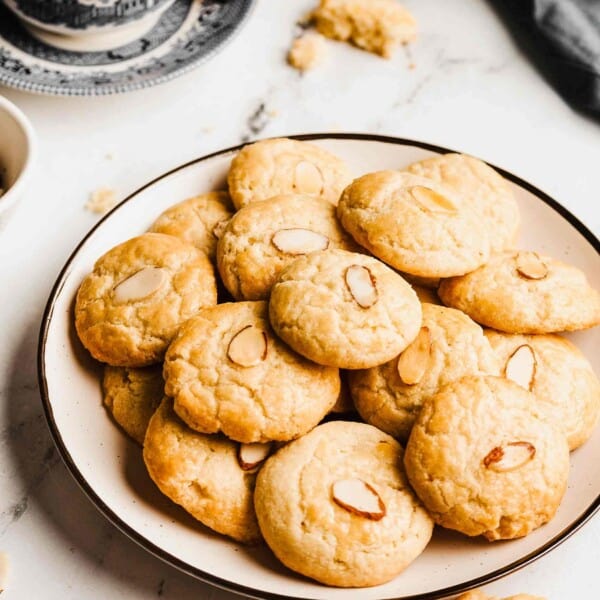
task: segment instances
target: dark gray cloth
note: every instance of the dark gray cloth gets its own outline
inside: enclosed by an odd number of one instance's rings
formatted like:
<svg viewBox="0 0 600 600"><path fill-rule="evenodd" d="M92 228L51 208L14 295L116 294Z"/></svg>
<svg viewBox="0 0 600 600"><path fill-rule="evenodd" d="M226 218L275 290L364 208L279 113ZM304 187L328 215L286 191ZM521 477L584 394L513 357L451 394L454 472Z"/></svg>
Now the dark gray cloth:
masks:
<svg viewBox="0 0 600 600"><path fill-rule="evenodd" d="M521 47L556 90L574 107L593 114L596 118L600 118L600 0L490 0Z"/></svg>

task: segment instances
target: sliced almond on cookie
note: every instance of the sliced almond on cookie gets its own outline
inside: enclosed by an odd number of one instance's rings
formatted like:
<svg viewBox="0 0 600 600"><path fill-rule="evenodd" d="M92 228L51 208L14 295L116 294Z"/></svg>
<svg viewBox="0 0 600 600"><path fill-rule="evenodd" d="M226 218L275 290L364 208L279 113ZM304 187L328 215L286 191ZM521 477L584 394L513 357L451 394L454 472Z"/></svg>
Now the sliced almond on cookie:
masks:
<svg viewBox="0 0 600 600"><path fill-rule="evenodd" d="M416 338L400 355L398 359L397 368L400 378L406 385L413 385L420 382L428 367L431 354L431 337L429 328L424 325L420 330Z"/></svg>
<svg viewBox="0 0 600 600"><path fill-rule="evenodd" d="M519 252L515 259L517 273L523 278L534 280L540 280L545 278L548 274L548 268L547 266L536 252L528 252Z"/></svg>
<svg viewBox="0 0 600 600"><path fill-rule="evenodd" d="M527 390L531 390L536 371L537 363L534 351L529 345L525 344L518 347L511 355L508 359L505 366L504 374L506 378L511 380Z"/></svg>
<svg viewBox="0 0 600 600"><path fill-rule="evenodd" d="M263 462L264 462L271 452L272 448L272 443L269 442L265 443L260 443L240 444L238 451L238 462L243 471L250 471L254 469Z"/></svg>
<svg viewBox="0 0 600 600"><path fill-rule="evenodd" d="M113 290L113 297L116 303L122 303L144 299L158 290L168 279L168 273L164 268L147 267L138 271L134 274L119 283Z"/></svg>
<svg viewBox="0 0 600 600"><path fill-rule="evenodd" d="M298 255L306 254L315 251L324 250L328 248L330 240L324 235L311 230L300 228L292 228L276 231L272 238L273 245L279 250L287 254Z"/></svg>
<svg viewBox="0 0 600 600"><path fill-rule="evenodd" d="M323 188L323 177L320 169L310 162L304 160L297 163L294 172L294 187L297 192L315 195L320 194Z"/></svg>
<svg viewBox="0 0 600 600"><path fill-rule="evenodd" d="M222 219L222 220L216 223L212 230L213 235L216 239L220 239L222 236L227 226L231 219Z"/></svg>
<svg viewBox="0 0 600 600"><path fill-rule="evenodd" d="M506 472L514 470L522 466L534 458L536 451L535 447L531 443L524 441L517 441L493 448L486 456L483 460L483 463L486 468L499 472Z"/></svg>
<svg viewBox="0 0 600 600"><path fill-rule="evenodd" d="M422 186L414 186L409 189L409 191L414 200L424 209L430 212L435 213L451 214L457 212L458 208L449 198L429 188Z"/></svg>
<svg viewBox="0 0 600 600"><path fill-rule="evenodd" d="M355 301L363 308L369 308L377 302L378 297L378 293L376 285L376 279L368 268L361 265L351 265L346 269L345 276L345 280L347 287Z"/></svg>
<svg viewBox="0 0 600 600"><path fill-rule="evenodd" d="M380 496L372 486L360 479L346 479L337 481L332 485L332 492L333 500L340 506L351 513L375 521L382 519L386 513L386 508Z"/></svg>
<svg viewBox="0 0 600 600"><path fill-rule="evenodd" d="M230 360L236 364L243 367L248 367L257 365L267 357L268 349L266 333L253 325L249 325L244 328L234 335L229 344L227 354Z"/></svg>

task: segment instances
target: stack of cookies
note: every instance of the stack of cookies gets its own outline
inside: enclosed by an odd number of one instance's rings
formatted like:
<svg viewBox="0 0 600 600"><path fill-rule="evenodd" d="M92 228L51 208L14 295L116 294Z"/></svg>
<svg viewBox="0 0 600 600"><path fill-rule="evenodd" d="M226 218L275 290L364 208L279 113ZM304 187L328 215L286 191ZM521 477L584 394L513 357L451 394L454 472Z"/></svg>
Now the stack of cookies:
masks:
<svg viewBox="0 0 600 600"><path fill-rule="evenodd" d="M118 424L141 445L149 474L160 490L206 526L243 543L265 542L286 567L328 585L350 587L377 585L395 577L424 551L435 525L491 540L522 537L553 518L568 484L569 453L589 439L600 415L600 383L583 354L558 332L590 328L600 323L600 297L579 269L539 253L514 247L521 221L510 186L496 171L475 158L454 154L438 156L408 166L405 170L373 172L353 180L343 161L320 147L289 139L272 139L246 146L232 159L227 192L212 192L178 203L159 216L148 232L119 245L101 257L79 288L74 315L79 338L94 358L105 363L104 402Z"/></svg>

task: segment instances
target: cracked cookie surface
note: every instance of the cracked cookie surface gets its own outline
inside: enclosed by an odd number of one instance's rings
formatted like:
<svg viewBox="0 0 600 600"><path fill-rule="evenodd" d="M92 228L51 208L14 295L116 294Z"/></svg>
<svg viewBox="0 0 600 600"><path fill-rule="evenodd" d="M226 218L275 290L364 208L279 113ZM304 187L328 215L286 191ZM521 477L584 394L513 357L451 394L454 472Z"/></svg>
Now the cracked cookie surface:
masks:
<svg viewBox="0 0 600 600"><path fill-rule="evenodd" d="M399 356L384 364L365 370L349 372L350 388L357 410L366 421L402 441L406 440L424 401L436 393L442 386L466 375L499 374L499 363L483 333L482 328L460 311L423 302L422 308L423 314L422 328L426 329L427 342L422 353L415 353L416 340ZM402 356L408 357L409 352L416 366L423 365L417 381L406 378L399 362ZM403 375L408 383L402 380Z"/></svg>
<svg viewBox="0 0 600 600"><path fill-rule="evenodd" d="M335 215L335 208L329 203L321 199L291 194L278 196L243 208L231 220L218 243L217 252L218 269L225 286L236 300L260 300L268 297L271 287L281 271L303 253L299 246L287 248L278 241L281 235L296 231L312 237L306 240L306 252L319 247L338 248L353 250L357 247L351 238L340 226Z"/></svg>
<svg viewBox="0 0 600 600"><path fill-rule="evenodd" d="M162 365L155 365L143 368L112 367L106 364L102 383L104 403L116 421L127 433L131 437L141 445L150 419L164 396L164 382L162 376Z"/></svg>
<svg viewBox="0 0 600 600"><path fill-rule="evenodd" d="M272 289L269 305L270 320L276 333L296 351L317 363L349 369L368 368L390 360L405 348L418 333L421 323L421 305L414 291L396 272L372 257L340 250L328 250L307 255L298 259L283 271ZM356 275L357 281L351 278L350 274Z"/></svg>
<svg viewBox="0 0 600 600"><path fill-rule="evenodd" d="M412 275L428 278L447 277L466 273L485 263L489 257L490 246L488 231L481 227L476 214L451 190L432 180L410 174L390 170L367 174L355 180L344 190L337 208L338 216L342 225L360 245L394 268Z"/></svg>
<svg viewBox="0 0 600 600"><path fill-rule="evenodd" d="M345 587L373 586L392 579L412 562L423 550L431 537L433 523L408 485L402 465L402 448L393 438L367 424L335 421L319 426L305 436L287 445L268 459L258 475L255 493L255 505L259 524L266 542L281 561L291 569L326 584ZM376 520L351 512L334 500L334 484L344 480L361 480L372 488L384 505L385 516Z"/></svg>
<svg viewBox="0 0 600 600"><path fill-rule="evenodd" d="M516 241L520 223L520 213L515 197L508 182L498 172L481 160L467 155L451 153L423 160L412 164L407 168L408 172L434 180L454 190L479 215L489 232L492 251L498 251L513 247Z"/></svg>
<svg viewBox="0 0 600 600"><path fill-rule="evenodd" d="M504 376L511 375L510 360L520 348L529 347L531 354L528 364L524 365L528 372L521 371L524 375L514 374L522 386L529 390L537 397L540 409L566 434L570 450L575 449L587 441L592 434L600 416L600 383L587 359L575 345L565 338L554 334L540 335L511 335L487 329L485 334L502 365Z"/></svg>
<svg viewBox="0 0 600 600"><path fill-rule="evenodd" d="M314 364L290 349L274 335L268 321L266 301L223 304L204 310L184 325L166 354L164 368L166 394L174 398L175 411L192 428L205 433L214 433L221 431L230 438L247 443L274 440L284 441L298 437L313 428L328 412L335 403L340 391L339 369ZM255 328L257 344L262 344L253 361L242 361L232 350L233 339L248 327Z"/></svg>
<svg viewBox="0 0 600 600"><path fill-rule="evenodd" d="M234 209L227 192L217 191L204 194L185 200L170 207L161 214L151 226L149 231L171 235L190 243L203 252L214 262L216 255L216 249L219 233L219 228L233 216Z"/></svg>
<svg viewBox="0 0 600 600"><path fill-rule="evenodd" d="M211 529L245 543L258 543L261 539L253 504L253 497L256 475L256 471L246 471L241 468L238 459L239 444L219 435L209 436L190 430L172 410L172 400L165 398L150 421L144 442L143 457L150 476L162 493L181 506L196 519Z"/></svg>
<svg viewBox="0 0 600 600"><path fill-rule="evenodd" d="M544 255L524 250L513 250L494 255L486 265L461 277L454 277L442 281L438 289L438 295L445 304L463 311L480 324L509 333L549 333L590 328L600 323L600 293L591 287L585 275L580 269ZM535 269L528 277L525 273L534 265Z"/></svg>
<svg viewBox="0 0 600 600"><path fill-rule="evenodd" d="M265 200L281 194L298 194L314 196L336 205L343 189L351 180L351 176L344 162L339 158L325 149L307 142L284 138L277 138L260 141L243 147L233 160L228 175L229 191L234 205L238 209L250 203Z"/></svg>
<svg viewBox="0 0 600 600"><path fill-rule="evenodd" d="M566 489L569 469L569 450L565 435L546 419L539 409L534 396L513 382L500 377L488 376L481 377L467 376L446 386L437 394L425 402L410 435L404 458L408 478L413 488L437 524L473 536L483 535L490 541L524 536L551 519L554 515Z"/></svg>
<svg viewBox="0 0 600 600"><path fill-rule="evenodd" d="M83 281L77 293L75 312L75 324L80 340L94 358L114 366L139 367L161 362L167 347L181 324L203 307L216 304L216 284L213 267L205 254L191 245L172 236L155 233L147 233L117 245L97 260L92 271Z"/></svg>

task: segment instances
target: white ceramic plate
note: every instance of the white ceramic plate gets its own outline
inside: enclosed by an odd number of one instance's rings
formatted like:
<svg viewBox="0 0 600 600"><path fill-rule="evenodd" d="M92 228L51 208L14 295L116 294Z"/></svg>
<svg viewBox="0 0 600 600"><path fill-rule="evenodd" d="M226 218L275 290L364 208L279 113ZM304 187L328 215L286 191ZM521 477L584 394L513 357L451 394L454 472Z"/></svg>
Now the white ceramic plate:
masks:
<svg viewBox="0 0 600 600"><path fill-rule="evenodd" d="M78 286L97 258L113 246L144 231L167 206L192 195L225 187L225 176L236 147L193 161L151 182L117 206L83 240L67 262L52 291L42 323L39 350L39 380L44 406L53 437L70 471L96 506L118 527L152 553L200 579L254 598L357 599L357 590L331 589L300 577L282 567L265 547L248 549L208 531L159 493L146 473L139 448L117 429L103 408L99 381L101 370L84 351L73 330L73 304ZM543 555L576 531L600 506L600 427L591 440L573 454L569 489L554 520L522 540L492 543L437 529L428 548L407 570L390 583L360 591L360 600L401 598L414 600L441 598L501 577ZM515 176L502 172L513 184L524 222L519 246L543 252L576 265L584 270L595 287L600 287L600 243L582 224L548 196ZM343 157L357 175L379 169L403 167L413 161L450 150L412 141L373 136L341 134L303 136ZM600 373L600 328L571 335Z"/></svg>

